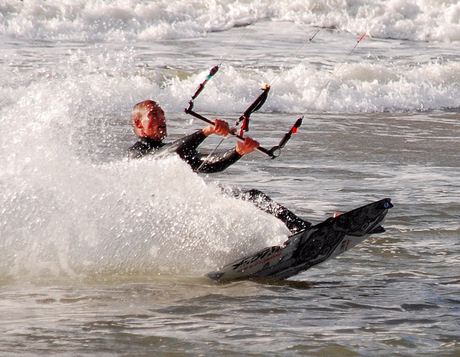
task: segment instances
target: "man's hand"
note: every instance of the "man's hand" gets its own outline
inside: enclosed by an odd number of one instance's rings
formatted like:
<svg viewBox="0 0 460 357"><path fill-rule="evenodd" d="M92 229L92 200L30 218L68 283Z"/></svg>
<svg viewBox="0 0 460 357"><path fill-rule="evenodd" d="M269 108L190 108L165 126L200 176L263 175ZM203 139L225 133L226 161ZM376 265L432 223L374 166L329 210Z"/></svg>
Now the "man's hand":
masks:
<svg viewBox="0 0 460 357"><path fill-rule="evenodd" d="M224 120L216 119L213 121L214 125L209 125L202 129L203 133L208 136L214 133L223 136L227 136L231 132L228 123ZM251 138L247 136L244 141L245 142L237 141L236 148L236 152L241 155L244 155L252 152L259 147L259 143Z"/></svg>
<svg viewBox="0 0 460 357"><path fill-rule="evenodd" d="M205 135L208 136L214 133L218 135L225 136L227 136L230 132L229 124L224 120L216 119L213 121L214 125L209 125L207 126L202 130Z"/></svg>
<svg viewBox="0 0 460 357"><path fill-rule="evenodd" d="M236 152L241 155L244 155L252 152L259 147L259 143L251 138L250 137L246 137L244 142L238 141L237 140L236 148Z"/></svg>

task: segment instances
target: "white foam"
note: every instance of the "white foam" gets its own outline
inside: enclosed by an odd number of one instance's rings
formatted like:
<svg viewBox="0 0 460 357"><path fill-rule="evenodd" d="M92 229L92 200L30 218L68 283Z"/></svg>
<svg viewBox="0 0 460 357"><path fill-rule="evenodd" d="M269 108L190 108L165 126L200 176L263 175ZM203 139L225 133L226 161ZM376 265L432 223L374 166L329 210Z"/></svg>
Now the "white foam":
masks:
<svg viewBox="0 0 460 357"><path fill-rule="evenodd" d="M157 274L165 268L169 271L183 270L196 274L201 274L244 254L280 241L286 237L285 228L274 218L261 212L249 204L222 195L216 186L207 183L179 159L126 162L124 152L134 141L134 134L129 142L120 142L114 138L115 122L126 123L124 137L131 132L128 122L129 110L136 99L161 90L143 76L129 77L108 75L111 71L121 73L125 64L103 55L90 58L79 52L71 56L71 64L62 63L47 75L30 82L24 78L15 88L9 87L10 99L5 102L0 120L0 154L3 159L0 164L1 248L3 256L0 266L1 276L22 279L33 279L37 276L68 277L78 279L107 272L116 275L139 274Z"/></svg>
<svg viewBox="0 0 460 357"><path fill-rule="evenodd" d="M218 187L206 183L178 158L150 161L146 160L114 162L109 164L90 164L78 161L65 147L49 143L48 148L24 148L8 161L16 167L15 173L3 171L0 178L3 188L0 198L2 203L1 246L3 259L0 265L2 276L20 279L32 279L45 276L72 278L86 278L100 274L128 275L133 274L156 274L165 267L174 272L179 271L200 274L245 254L270 244L278 243L286 233L276 219L261 212L251 205L223 195Z"/></svg>
<svg viewBox="0 0 460 357"><path fill-rule="evenodd" d="M271 112L304 113L316 111L356 113L357 112L377 112L411 110L423 110L453 108L458 108L460 95L458 63L447 61L440 63L431 62L413 66L409 64L390 68L385 63L379 64L371 61L357 64L351 63L341 64L340 70L332 74L324 69L316 70L310 66L302 64L283 73L270 93L270 98L261 111ZM270 78L266 73L262 75L255 70L249 78L247 73L240 73L233 68L223 69L217 80L206 87L206 95L201 95L198 105L210 112L242 112L260 92L261 84L260 80L262 76ZM179 111L187 99L187 93L193 93L194 86L206 77L206 71L186 80L169 82L165 88L170 98L175 98L171 102L171 109Z"/></svg>
<svg viewBox="0 0 460 357"><path fill-rule="evenodd" d="M357 34L369 29L372 36L383 38L407 39L419 41L458 41L460 37L460 4L454 0L439 1L433 0L410 0L335 1L326 5L323 1L295 0L273 1L269 3L265 1L225 1L201 3L184 0L141 1L127 0L114 0L109 3L93 0L65 1L56 0L31 0L22 2L3 1L0 5L2 25L0 29L1 33L26 38L46 40L88 41L155 40L202 37L206 32L219 31L265 18L309 24L316 26L335 27L342 31L347 31Z"/></svg>

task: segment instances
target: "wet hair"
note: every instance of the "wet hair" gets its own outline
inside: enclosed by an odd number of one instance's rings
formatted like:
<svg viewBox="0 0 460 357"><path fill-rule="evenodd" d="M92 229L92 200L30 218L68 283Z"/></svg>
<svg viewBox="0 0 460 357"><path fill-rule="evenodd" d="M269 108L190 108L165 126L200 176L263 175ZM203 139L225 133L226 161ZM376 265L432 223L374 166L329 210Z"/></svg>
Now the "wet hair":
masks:
<svg viewBox="0 0 460 357"><path fill-rule="evenodd" d="M131 123L134 128L135 124L135 121L141 119L143 112L144 112L155 107L161 108L158 103L152 100L145 100L145 101L135 104L131 112Z"/></svg>

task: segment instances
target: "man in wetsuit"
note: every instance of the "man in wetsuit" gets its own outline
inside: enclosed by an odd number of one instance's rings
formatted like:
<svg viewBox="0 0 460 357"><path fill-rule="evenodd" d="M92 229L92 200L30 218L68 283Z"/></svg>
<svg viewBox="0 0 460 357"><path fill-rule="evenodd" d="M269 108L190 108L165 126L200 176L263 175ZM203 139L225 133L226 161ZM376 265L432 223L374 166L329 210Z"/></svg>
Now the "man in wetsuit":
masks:
<svg viewBox="0 0 460 357"><path fill-rule="evenodd" d="M250 153L259 147L259 143L247 136L244 142L237 141L235 148L229 150L222 153L214 153L210 155L203 154L197 151L197 147L210 135L214 133L218 135L225 136L231 132L228 123L218 119L214 120L214 125L209 125L201 130L168 144L163 143L163 139L167 137L167 130L164 112L158 104L150 99L134 105L131 114L131 122L134 132L139 139L134 145L129 148L129 158L140 158L149 154L158 155L176 153L191 166L194 171L208 173L221 172L236 162L244 155ZM233 195L252 202L259 208L273 215L283 221L291 232L295 233L310 227L310 223L298 217L286 208L275 202L259 190L251 190L246 192L231 192Z"/></svg>
<svg viewBox="0 0 460 357"><path fill-rule="evenodd" d="M148 100L135 105L131 113L131 122L134 132L140 139L129 150L129 154L130 158L139 158L147 154L171 153L175 152L185 161L191 166L194 171L209 173L219 172L224 170L237 161L244 155L253 151L259 146L258 142L248 137L243 142L237 141L235 148L221 153L214 153L210 155L200 153L197 148L208 136L214 133L223 136L227 136L230 132L228 123L222 120L214 119L214 125L209 125L198 131L174 142L166 145L162 140L167 136L167 130L164 112L160 106L154 101Z"/></svg>

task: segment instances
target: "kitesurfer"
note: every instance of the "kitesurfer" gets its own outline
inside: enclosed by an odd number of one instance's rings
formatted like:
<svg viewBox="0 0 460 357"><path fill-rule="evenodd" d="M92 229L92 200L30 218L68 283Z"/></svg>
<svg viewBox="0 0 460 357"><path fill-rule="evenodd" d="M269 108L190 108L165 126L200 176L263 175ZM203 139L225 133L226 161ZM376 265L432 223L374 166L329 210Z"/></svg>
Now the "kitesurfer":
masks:
<svg viewBox="0 0 460 357"><path fill-rule="evenodd" d="M221 172L236 162L244 155L250 153L259 147L259 143L251 138L246 137L244 142L237 141L236 146L233 148L224 152L214 153L210 155L201 153L196 148L211 134L226 136L231 132L227 121L217 119L213 121L215 125L209 125L194 133L186 136L172 143L168 144L163 143L163 140L167 135L166 121L163 109L155 102L151 100L146 100L135 105L132 110L131 115L131 122L134 132L139 139L129 150L129 158L140 158L147 154L153 154L162 149L161 151L175 152L185 161L191 166L194 171L209 173Z"/></svg>
<svg viewBox="0 0 460 357"><path fill-rule="evenodd" d="M139 139L128 151L130 158L140 158L149 154L176 153L191 166L194 171L208 173L221 172L236 162L244 155L250 153L259 147L259 143L248 136L243 142L237 141L235 148L219 153L209 155L201 153L196 149L208 136L214 133L225 137L231 132L227 121L217 119L213 121L214 125L209 125L194 133L186 136L174 142L166 144L162 141L168 136L164 111L157 102L151 100L147 100L134 105L131 114L131 122L134 132ZM310 223L298 217L293 213L260 191L256 190L241 192L231 190L230 194L251 202L259 208L273 215L283 221L291 232L295 233L310 227Z"/></svg>

